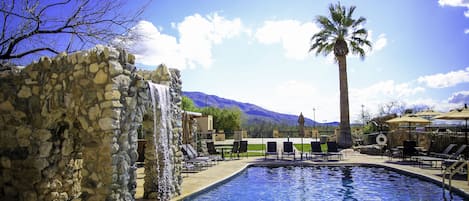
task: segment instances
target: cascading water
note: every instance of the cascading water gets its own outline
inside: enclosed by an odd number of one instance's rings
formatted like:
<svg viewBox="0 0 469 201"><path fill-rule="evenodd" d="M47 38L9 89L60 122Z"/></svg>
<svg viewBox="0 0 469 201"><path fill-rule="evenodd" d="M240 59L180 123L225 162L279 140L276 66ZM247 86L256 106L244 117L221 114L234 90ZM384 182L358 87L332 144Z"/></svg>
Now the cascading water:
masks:
<svg viewBox="0 0 469 201"><path fill-rule="evenodd" d="M154 182L158 184L158 200L171 200L171 193L174 192L173 180L173 163L172 136L173 138L170 111L171 105L169 87L167 86L148 82L150 89L153 107L154 121L153 143L155 147L154 148L157 158L156 164L157 174L157 181Z"/></svg>

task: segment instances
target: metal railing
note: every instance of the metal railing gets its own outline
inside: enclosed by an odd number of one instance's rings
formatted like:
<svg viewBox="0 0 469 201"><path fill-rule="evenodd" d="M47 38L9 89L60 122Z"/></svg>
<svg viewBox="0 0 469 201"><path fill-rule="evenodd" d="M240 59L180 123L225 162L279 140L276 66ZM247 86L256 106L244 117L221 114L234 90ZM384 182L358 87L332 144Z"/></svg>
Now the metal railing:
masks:
<svg viewBox="0 0 469 201"><path fill-rule="evenodd" d="M446 176L450 176L448 178L448 189L451 195L452 181L452 179L454 175L462 170L467 165L468 161L462 160L456 160L458 161L454 161L454 163L450 166L445 168L443 172L442 179L442 187L444 192L445 184L445 180Z"/></svg>

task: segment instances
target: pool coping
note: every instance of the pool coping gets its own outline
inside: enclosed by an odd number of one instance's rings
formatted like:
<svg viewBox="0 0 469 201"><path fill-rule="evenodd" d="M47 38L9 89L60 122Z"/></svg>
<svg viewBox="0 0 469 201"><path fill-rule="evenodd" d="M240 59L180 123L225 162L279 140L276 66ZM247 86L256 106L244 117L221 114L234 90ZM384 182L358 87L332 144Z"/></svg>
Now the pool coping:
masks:
<svg viewBox="0 0 469 201"><path fill-rule="evenodd" d="M220 180L213 182L210 184L199 190L183 196L179 196L176 200L181 201L192 197L197 196L212 189L213 188L226 183L233 179L238 175L244 171L252 165L253 164L249 163L242 168L237 171L236 171L224 178Z"/></svg>
<svg viewBox="0 0 469 201"><path fill-rule="evenodd" d="M416 177L425 181L433 183L440 186L442 185L442 181L431 176L421 173L417 172L394 167L388 164L384 163L351 162L316 162L312 163L311 161L282 161L284 160L262 161L254 160L244 165L243 167L236 171L219 180L213 182L207 185L202 188L185 195L181 195L173 199L180 201L194 197L206 192L218 186L226 183L250 167L274 167L297 166L305 166L309 167L318 166L355 166L376 167L380 167L389 169L396 172L410 176ZM462 197L466 200L469 200L469 193L455 186L452 186L452 192ZM449 189L449 185L446 182L444 185L445 189Z"/></svg>

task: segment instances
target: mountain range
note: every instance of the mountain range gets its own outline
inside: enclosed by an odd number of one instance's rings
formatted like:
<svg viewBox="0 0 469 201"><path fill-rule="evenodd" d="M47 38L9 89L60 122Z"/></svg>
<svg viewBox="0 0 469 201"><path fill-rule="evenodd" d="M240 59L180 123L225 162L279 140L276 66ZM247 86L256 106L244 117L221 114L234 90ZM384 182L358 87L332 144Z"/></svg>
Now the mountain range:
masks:
<svg viewBox="0 0 469 201"><path fill-rule="evenodd" d="M206 106L221 108L230 108L237 107L244 113L247 118L247 124L255 123L260 121L264 121L279 124L298 125L298 115L285 114L272 111L268 110L256 105L249 103L245 103L233 100L227 99L213 95L209 95L201 92L192 92L184 91L183 95L193 100L196 107L208 107ZM324 125L332 126L336 126L339 124L338 122L320 123L314 121L308 118L305 118L305 126Z"/></svg>

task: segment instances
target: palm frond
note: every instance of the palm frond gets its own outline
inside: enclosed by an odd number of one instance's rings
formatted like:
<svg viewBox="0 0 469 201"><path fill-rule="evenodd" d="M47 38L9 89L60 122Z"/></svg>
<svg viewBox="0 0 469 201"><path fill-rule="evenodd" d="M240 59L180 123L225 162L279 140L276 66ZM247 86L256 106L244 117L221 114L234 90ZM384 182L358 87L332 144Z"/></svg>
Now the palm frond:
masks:
<svg viewBox="0 0 469 201"><path fill-rule="evenodd" d="M350 42L351 52L354 54L358 54L363 61L365 57L365 51L362 47L361 49L361 45L360 45L354 41L352 41Z"/></svg>
<svg viewBox="0 0 469 201"><path fill-rule="evenodd" d="M347 19L352 19L352 16L356 8L356 6L350 6L349 9L347 16Z"/></svg>
<svg viewBox="0 0 469 201"><path fill-rule="evenodd" d="M367 36L368 34L367 30L362 28L362 29L355 30L355 31L350 34L354 35L362 35Z"/></svg>
<svg viewBox="0 0 469 201"><path fill-rule="evenodd" d="M323 52L323 55L326 56L333 52L334 48L334 44L332 43L327 43L329 44L325 45Z"/></svg>
<svg viewBox="0 0 469 201"><path fill-rule="evenodd" d="M354 27L358 27L361 23L362 24L366 22L366 18L362 17L359 17L358 19L354 21L354 23L350 26Z"/></svg>
<svg viewBox="0 0 469 201"><path fill-rule="evenodd" d="M343 50L343 54L347 55L349 47L352 54L358 54L363 59L366 53L363 48L365 46L371 47L371 42L367 40L368 34L367 30L360 26L367 21L364 17L360 17L354 20L353 15L356 9L355 5L348 8L343 6L339 3L329 5L329 17L323 16L317 16L315 21L320 27L322 29L311 37L311 47L308 51L315 51L316 55L321 54L326 56L335 51L338 53ZM345 41L345 45L341 45L336 51L334 48L337 41Z"/></svg>
<svg viewBox="0 0 469 201"><path fill-rule="evenodd" d="M351 36L350 41L353 41L357 43L358 45L363 46L367 46L371 47L371 42L369 40L368 41L366 37L352 37Z"/></svg>
<svg viewBox="0 0 469 201"><path fill-rule="evenodd" d="M316 21L318 22L323 29L325 29L329 30L333 32L336 32L337 30L333 23L326 17L324 16L318 16Z"/></svg>
<svg viewBox="0 0 469 201"><path fill-rule="evenodd" d="M330 11L331 18L335 26L339 27L342 26L342 21L344 16L343 15L342 7L339 2L338 5L331 5L329 9Z"/></svg>

